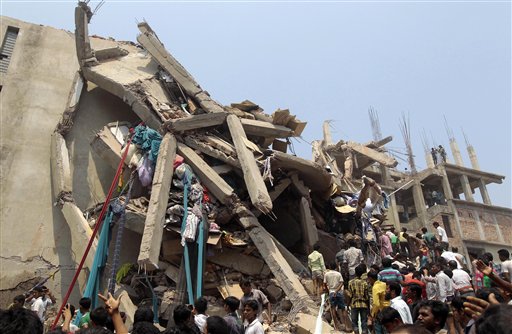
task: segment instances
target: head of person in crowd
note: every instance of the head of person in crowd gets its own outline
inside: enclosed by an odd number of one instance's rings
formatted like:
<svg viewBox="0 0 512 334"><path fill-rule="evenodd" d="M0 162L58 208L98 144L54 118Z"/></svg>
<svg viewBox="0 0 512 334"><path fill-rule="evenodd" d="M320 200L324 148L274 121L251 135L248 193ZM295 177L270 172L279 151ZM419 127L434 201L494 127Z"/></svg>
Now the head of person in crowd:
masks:
<svg viewBox="0 0 512 334"><path fill-rule="evenodd" d="M422 276L421 272L419 271L413 271L413 273L412 278L414 279L421 280Z"/></svg>
<svg viewBox="0 0 512 334"><path fill-rule="evenodd" d="M496 305L492 305L486 309L482 316L477 319L475 325L477 334L485 334L489 333L498 334L511 334L511 326L510 321L512 318L512 305L502 304L498 304Z"/></svg>
<svg viewBox="0 0 512 334"><path fill-rule="evenodd" d="M173 319L177 327L180 327L187 326L193 322L193 318L192 311L187 305L177 305L173 312Z"/></svg>
<svg viewBox="0 0 512 334"><path fill-rule="evenodd" d="M402 229L401 229L403 233L406 233L407 232L407 228L406 227L402 227Z"/></svg>
<svg viewBox="0 0 512 334"><path fill-rule="evenodd" d="M451 279L453 276L453 271L451 269L447 268L446 268L442 271Z"/></svg>
<svg viewBox="0 0 512 334"><path fill-rule="evenodd" d="M374 270L370 270L367 274L367 281L370 286L373 286L374 284L378 279L378 273L375 271Z"/></svg>
<svg viewBox="0 0 512 334"><path fill-rule="evenodd" d="M258 314L258 310L259 306L257 301L253 299L249 299L244 305L243 312L244 318L250 323L255 320Z"/></svg>
<svg viewBox="0 0 512 334"><path fill-rule="evenodd" d="M510 256L510 254L508 250L506 249L501 249L497 251L499 258L501 262L505 262L505 261L509 260Z"/></svg>
<svg viewBox="0 0 512 334"><path fill-rule="evenodd" d="M453 260L449 260L451 261L448 261L448 265L449 269L453 270L452 271L456 269L457 269L458 265L457 261Z"/></svg>
<svg viewBox="0 0 512 334"><path fill-rule="evenodd" d="M231 313L235 312L239 309L240 305L240 301L237 297L231 296L229 296L224 299L224 309L227 313Z"/></svg>
<svg viewBox="0 0 512 334"><path fill-rule="evenodd" d="M161 333L159 329L151 322L143 321L135 323L133 325L132 331L129 333L134 334L159 334Z"/></svg>
<svg viewBox="0 0 512 334"><path fill-rule="evenodd" d="M451 310L455 321L459 323L459 325L463 328L465 328L471 319L471 317L467 315L464 311L464 302L466 302L466 298L457 296L452 301L450 305Z"/></svg>
<svg viewBox="0 0 512 334"><path fill-rule="evenodd" d="M392 227L388 230L391 232L394 234L395 234L395 227Z"/></svg>
<svg viewBox="0 0 512 334"><path fill-rule="evenodd" d="M396 327L391 333L392 334L434 334L423 327L413 324L404 324Z"/></svg>
<svg viewBox="0 0 512 334"><path fill-rule="evenodd" d="M436 263L432 263L430 267L430 274L434 276L438 274L442 269L442 267L439 262L434 262Z"/></svg>
<svg viewBox="0 0 512 334"><path fill-rule="evenodd" d="M478 257L477 253L470 251L468 251L468 256L469 254L470 261L477 260L478 258Z"/></svg>
<svg viewBox="0 0 512 334"><path fill-rule="evenodd" d="M422 238L422 234L420 233L416 233L415 237L421 240Z"/></svg>
<svg viewBox="0 0 512 334"><path fill-rule="evenodd" d="M493 260L493 255L489 252L485 252L487 253L482 254L481 259L484 263L485 265L489 266L490 264Z"/></svg>
<svg viewBox="0 0 512 334"><path fill-rule="evenodd" d="M428 232L427 228L426 227L422 227L421 230L423 234L424 232L424 234Z"/></svg>
<svg viewBox="0 0 512 334"><path fill-rule="evenodd" d="M23 308L15 308L17 309L4 310L0 310L0 329L1 333L6 334L43 334L43 325L39 318L33 311Z"/></svg>
<svg viewBox="0 0 512 334"><path fill-rule="evenodd" d="M91 311L90 316L91 321L93 325L93 327L106 327L107 325L108 320L109 316L107 311L105 307L101 306L102 307L98 307Z"/></svg>
<svg viewBox="0 0 512 334"><path fill-rule="evenodd" d="M435 227L436 229L441 225L439 223L435 221L436 222L433 222L434 229Z"/></svg>
<svg viewBox="0 0 512 334"><path fill-rule="evenodd" d="M91 305L92 301L91 298L87 297L84 297L79 300L79 309L82 314L89 312Z"/></svg>
<svg viewBox="0 0 512 334"><path fill-rule="evenodd" d="M140 322L148 322L152 323L154 319L154 314L152 309L148 307L140 307L135 311L134 316L133 324Z"/></svg>
<svg viewBox="0 0 512 334"><path fill-rule="evenodd" d="M214 315L207 318L206 321L205 333L208 334L229 334L229 328L227 323L222 317Z"/></svg>
<svg viewBox="0 0 512 334"><path fill-rule="evenodd" d="M417 284L410 284L407 290L407 298L411 299L413 302L421 300L422 292L422 287Z"/></svg>
<svg viewBox="0 0 512 334"><path fill-rule="evenodd" d="M443 247L439 245L438 245L434 247L434 253L436 257L440 257L441 255L444 251Z"/></svg>
<svg viewBox="0 0 512 334"><path fill-rule="evenodd" d="M355 270L355 274L357 278L361 278L362 275L366 273L367 269L366 265L362 263L357 266L356 266Z"/></svg>
<svg viewBox="0 0 512 334"><path fill-rule="evenodd" d="M44 290L42 286L37 286L33 288L32 294L34 297L35 298L43 297L44 295Z"/></svg>
<svg viewBox="0 0 512 334"><path fill-rule="evenodd" d="M475 296L480 299L490 302L489 298L491 294L494 294L494 298L500 303L504 303L506 300L503 294L496 288L492 287L490 288L481 288L476 291Z"/></svg>
<svg viewBox="0 0 512 334"><path fill-rule="evenodd" d="M252 287L251 280L248 278L244 278L240 281L239 285L241 289L245 295L250 293L252 289Z"/></svg>
<svg viewBox="0 0 512 334"><path fill-rule="evenodd" d="M25 301L25 296L23 295L18 295L13 298L12 307L10 307L14 309L19 308L23 308Z"/></svg>
<svg viewBox="0 0 512 334"><path fill-rule="evenodd" d="M350 249L350 247L356 247L357 244L355 239L349 239L347 243Z"/></svg>
<svg viewBox="0 0 512 334"><path fill-rule="evenodd" d="M382 261L382 265L383 269L390 268L391 268L393 260L389 258L383 258Z"/></svg>
<svg viewBox="0 0 512 334"><path fill-rule="evenodd" d="M208 301L204 297L200 297L194 301L194 313L197 314L204 314L206 313Z"/></svg>
<svg viewBox="0 0 512 334"><path fill-rule="evenodd" d="M391 300L401 295L401 286L399 283L395 282L392 282L388 283L386 288L385 299L387 300Z"/></svg>
<svg viewBox="0 0 512 334"><path fill-rule="evenodd" d="M422 302L418 305L418 315L417 322L431 332L436 333L444 327L449 313L449 309L447 304L440 301L431 300L427 300Z"/></svg>
<svg viewBox="0 0 512 334"><path fill-rule="evenodd" d="M371 270L372 270L378 273L382 268L378 265L376 264L374 264L370 266Z"/></svg>
<svg viewBox="0 0 512 334"><path fill-rule="evenodd" d="M454 253L458 253L458 247L454 246L452 248L452 252Z"/></svg>
<svg viewBox="0 0 512 334"><path fill-rule="evenodd" d="M401 325L403 325L403 322L401 317L399 313L396 309L389 307L385 307L380 313L378 317L382 326L385 327L388 333L392 333L394 329Z"/></svg>

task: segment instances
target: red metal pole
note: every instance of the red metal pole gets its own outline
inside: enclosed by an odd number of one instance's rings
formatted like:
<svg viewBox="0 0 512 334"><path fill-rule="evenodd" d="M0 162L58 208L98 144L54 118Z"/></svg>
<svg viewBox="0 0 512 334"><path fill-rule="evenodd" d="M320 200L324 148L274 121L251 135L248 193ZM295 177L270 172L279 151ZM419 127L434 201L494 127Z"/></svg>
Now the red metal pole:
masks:
<svg viewBox="0 0 512 334"><path fill-rule="evenodd" d="M81 260L70 285L55 319L52 325L52 331L56 327L64 308L75 285L79 274L81 271L86 258L89 252L96 235L102 224L104 216L106 212L114 190L117 186L119 177L122 171L124 162L126 158L132 139L133 129L130 129L130 135L125 149L122 156L120 163L118 167L113 181L111 185L106 199L104 203L91 237L89 241L83 256Z"/></svg>

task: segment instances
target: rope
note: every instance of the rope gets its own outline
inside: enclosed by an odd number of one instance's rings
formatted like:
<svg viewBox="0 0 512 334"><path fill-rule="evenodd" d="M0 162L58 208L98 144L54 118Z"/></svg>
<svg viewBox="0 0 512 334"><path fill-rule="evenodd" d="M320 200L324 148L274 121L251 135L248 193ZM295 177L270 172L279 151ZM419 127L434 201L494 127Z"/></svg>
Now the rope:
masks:
<svg viewBox="0 0 512 334"><path fill-rule="evenodd" d="M129 188L126 196L125 201L121 209L121 216L119 221L113 257L112 264L111 273L108 290L112 294L114 294L116 281L116 274L119 267L121 247L123 234L126 221L126 207L130 200L131 196L132 189L133 183L133 178L131 178L129 182Z"/></svg>
<svg viewBox="0 0 512 334"><path fill-rule="evenodd" d="M103 222L104 217L110 202L114 190L117 186L117 182L120 176L123 169L125 159L126 159L130 145L132 140L133 131L134 130L130 129L130 134L128 138L127 144L122 156L121 160L118 166L116 173L112 182L106 199L104 203L97 222L84 253L75 273L71 283L65 296L63 300L62 304L52 325L52 330L55 328L62 314L64 307L67 303L71 293L77 280L89 252L93 242Z"/></svg>

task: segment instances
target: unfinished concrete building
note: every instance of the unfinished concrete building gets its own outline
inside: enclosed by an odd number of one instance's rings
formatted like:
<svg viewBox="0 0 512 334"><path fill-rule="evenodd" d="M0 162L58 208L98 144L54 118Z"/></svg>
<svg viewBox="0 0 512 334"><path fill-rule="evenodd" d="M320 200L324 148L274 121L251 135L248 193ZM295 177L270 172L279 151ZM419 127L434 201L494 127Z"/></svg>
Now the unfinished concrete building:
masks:
<svg viewBox="0 0 512 334"><path fill-rule="evenodd" d="M2 307L6 305L15 293L29 288L53 274L47 285L63 297L89 241L118 168L122 168L119 186L119 201L125 207L121 250L116 265L109 259L104 270L103 286L114 284L110 270L123 263L136 264L131 281L119 281L114 290L127 295L125 309L133 314L131 302L144 303L151 294L159 296L160 317L168 319L173 304L204 294L219 296L239 293L237 282L243 276L254 277L276 305L286 299L291 305L286 310L292 323L300 311L302 321L318 310L310 295L311 284L305 278L305 257L320 239L325 261L332 261L338 249L337 237L349 234L365 239L373 224L404 226L416 230L434 220L443 222L455 245L491 250L512 243L512 213L510 209L493 207L485 188L491 182L500 183L504 177L444 162L413 175L396 171L397 161L386 152L384 145L392 140L391 136L364 144L341 141L334 144L326 124L323 140L314 142L313 161L287 154L287 138L301 134L306 124L286 110L277 110L270 115L249 100L224 106L214 100L163 46L148 24L139 24L138 44L88 37L87 26L92 14L84 3L80 3L75 12L76 32L72 33L3 17L1 31L3 38L1 71L2 123L2 174L0 290ZM199 219L199 240L189 247L183 237L182 223L187 211L184 175L199 180L202 208L194 213ZM160 136L157 148L142 151L143 144L129 146L130 130L141 123ZM75 301L84 289L97 245L94 241L77 286L71 297ZM141 272L151 274L152 291L133 283ZM428 194L435 190L444 194L444 201L430 205ZM475 188L480 188L485 203L475 203L471 194ZM140 172L151 153L159 155L154 164ZM185 264L186 252L196 259L192 265ZM120 223L112 223L112 235L118 235ZM383 205L382 191L390 195L388 205ZM112 241L109 253L114 254L117 246ZM149 170L150 179L140 176Z"/></svg>

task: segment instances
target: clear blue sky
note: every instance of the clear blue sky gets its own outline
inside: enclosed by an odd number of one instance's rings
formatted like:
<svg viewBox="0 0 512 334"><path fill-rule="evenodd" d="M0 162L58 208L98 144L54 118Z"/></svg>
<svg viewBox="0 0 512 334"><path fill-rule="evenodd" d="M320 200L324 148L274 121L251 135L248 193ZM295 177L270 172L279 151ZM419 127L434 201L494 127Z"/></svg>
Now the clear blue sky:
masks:
<svg viewBox="0 0 512 334"><path fill-rule="evenodd" d="M466 164L470 167L462 129L476 150L481 169L506 176L504 184L489 186L493 204L511 208L512 145L511 128L511 7L510 1L484 2L433 1L313 2L233 2L107 1L94 16L89 27L90 33L122 40L136 41L138 21L147 20L168 49L215 99L224 104L248 99L259 104L268 114L279 108L288 108L301 119L309 123L302 137L308 142L322 137L322 121L333 120L333 136L336 141L340 139L367 142L373 138L367 110L371 106L378 112L383 136L393 135L394 139L388 146L394 150L405 151L405 146L399 127L402 113L409 114L416 162L419 169L426 167L420 133L426 132L430 143L449 147L444 117L457 140ZM73 31L75 1L22 2L1 0L2 15ZM296 154L310 158L311 150L307 143L294 141ZM399 169L406 168L405 162L400 162ZM90 2L93 9L98 2Z"/></svg>

